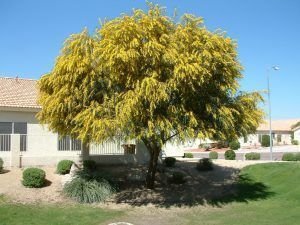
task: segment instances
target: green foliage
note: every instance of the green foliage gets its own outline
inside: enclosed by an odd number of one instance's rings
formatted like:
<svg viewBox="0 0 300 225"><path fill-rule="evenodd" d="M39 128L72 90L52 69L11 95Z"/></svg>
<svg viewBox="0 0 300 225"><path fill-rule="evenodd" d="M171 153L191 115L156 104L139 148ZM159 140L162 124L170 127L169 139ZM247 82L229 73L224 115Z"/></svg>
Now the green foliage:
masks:
<svg viewBox="0 0 300 225"><path fill-rule="evenodd" d="M293 153L284 153L282 157L282 161L296 161L295 154Z"/></svg>
<svg viewBox="0 0 300 225"><path fill-rule="evenodd" d="M178 184L182 184L186 182L184 173L178 171L174 171L176 172L173 172L171 178L169 180L170 183Z"/></svg>
<svg viewBox="0 0 300 225"><path fill-rule="evenodd" d="M96 170L97 166L96 162L92 160L84 160L83 163L83 167L85 170L94 171Z"/></svg>
<svg viewBox="0 0 300 225"><path fill-rule="evenodd" d="M248 160L260 160L260 153L256 153L252 152L253 153L246 153L245 155L245 159Z"/></svg>
<svg viewBox="0 0 300 225"><path fill-rule="evenodd" d="M60 174L67 174L69 173L73 163L73 161L69 160L62 160L58 163L57 168L57 173Z"/></svg>
<svg viewBox="0 0 300 225"><path fill-rule="evenodd" d="M76 177L70 182L65 185L63 190L66 196L71 198L78 202L82 203L86 203L103 202L109 198L113 195L115 191L113 187L107 181L103 180L100 182L96 180L87 180L80 177Z"/></svg>
<svg viewBox="0 0 300 225"><path fill-rule="evenodd" d="M213 170L213 165L212 161L208 158L204 158L200 159L196 166L197 170L200 171L206 171Z"/></svg>
<svg viewBox="0 0 300 225"><path fill-rule="evenodd" d="M238 150L240 148L240 144L238 140L233 140L235 141L231 141L229 144L230 149L233 150Z"/></svg>
<svg viewBox="0 0 300 225"><path fill-rule="evenodd" d="M193 153L184 153L184 158L194 158Z"/></svg>
<svg viewBox="0 0 300 225"><path fill-rule="evenodd" d="M212 159L218 159L218 152L215 151L211 151L209 154L209 158Z"/></svg>
<svg viewBox="0 0 300 225"><path fill-rule="evenodd" d="M0 158L0 174L2 172L3 168L4 162L2 158Z"/></svg>
<svg viewBox="0 0 300 225"><path fill-rule="evenodd" d="M265 147L269 147L270 145L270 136L268 135L262 135L261 146Z"/></svg>
<svg viewBox="0 0 300 225"><path fill-rule="evenodd" d="M90 36L87 30L71 36L66 42L51 72L43 76L39 83L40 93L39 103L43 106L38 116L41 122L48 124L51 130L65 134L78 137L82 140L103 141L114 136L120 132L129 138L148 139L154 140L161 144L169 137L175 133L180 137L237 137L249 132L254 132L262 117L262 111L258 108L258 104L262 99L258 93L237 92L239 88L238 81L242 76L235 42L221 32L211 32L204 27L203 19L190 15L184 15L179 22L172 20L161 7L152 5L148 11L136 10L130 15L122 15L115 19L106 22L97 30L95 35Z"/></svg>
<svg viewBox="0 0 300 225"><path fill-rule="evenodd" d="M299 144L298 140L293 140L290 142L294 145L299 145Z"/></svg>
<svg viewBox="0 0 300 225"><path fill-rule="evenodd" d="M295 153L295 159L296 161L300 161L300 153Z"/></svg>
<svg viewBox="0 0 300 225"><path fill-rule="evenodd" d="M43 186L45 183L45 179L46 175L44 171L42 169L36 168L28 168L23 171L23 179L22 184L27 187L35 188L39 188Z"/></svg>
<svg viewBox="0 0 300 225"><path fill-rule="evenodd" d="M176 162L176 158L172 157L166 157L164 161L164 162L167 167L173 167L174 166Z"/></svg>
<svg viewBox="0 0 300 225"><path fill-rule="evenodd" d="M282 161L300 161L300 153L284 153L282 157Z"/></svg>
<svg viewBox="0 0 300 225"><path fill-rule="evenodd" d="M136 9L129 15L123 14L119 17L105 23L92 35L86 30L78 34L71 35L66 41L51 72L42 77L39 83L39 99L42 109L38 114L40 122L48 125L52 131L78 138L84 142L102 142L120 135L126 139L134 138L142 140L154 159L149 169L156 163L160 152L166 141L172 138L183 140L187 138L206 138L218 139L235 138L254 132L262 119L263 113L259 107L262 97L258 92L253 93L239 92L239 81L242 77L242 67L239 62L236 42L220 31L212 32L205 28L202 18L187 14L183 15L181 20L176 21L169 17L165 10L159 6L150 4L147 11Z"/></svg>
<svg viewBox="0 0 300 225"><path fill-rule="evenodd" d="M235 160L236 156L235 152L232 150L227 150L225 153L225 159L228 160Z"/></svg>

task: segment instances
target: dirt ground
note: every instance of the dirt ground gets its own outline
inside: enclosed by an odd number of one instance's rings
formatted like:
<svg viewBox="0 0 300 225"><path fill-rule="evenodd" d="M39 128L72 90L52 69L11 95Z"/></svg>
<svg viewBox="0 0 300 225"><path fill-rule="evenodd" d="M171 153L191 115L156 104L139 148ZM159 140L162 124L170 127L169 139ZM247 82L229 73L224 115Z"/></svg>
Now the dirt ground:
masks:
<svg viewBox="0 0 300 225"><path fill-rule="evenodd" d="M23 186L21 182L22 180L22 175L23 169L15 168L10 169L3 172L0 176L0 194L4 194L10 201L24 204L25 203L39 203L43 202L48 203L54 203L65 202L68 200L63 197L61 193L62 189L61 180L61 176L55 173L55 168L47 167L42 168L46 173L46 177L47 181L45 187L41 188L27 188Z"/></svg>
<svg viewBox="0 0 300 225"><path fill-rule="evenodd" d="M216 168L212 171L206 172L198 172L195 168L196 162L191 161L177 162L175 167L163 173L158 173L157 177L156 188L153 190L146 189L141 182L125 180L127 175L145 168L121 167L113 167L115 175L124 177L125 182L120 191L111 202L107 203L105 207L116 208L120 208L128 206L145 206L152 205L157 207L166 208L177 206L186 206L199 205L203 204L209 200L225 193L230 193L236 176L241 168L247 165L257 163L249 161L238 161L216 160L214 163ZM24 187L21 182L23 169L16 168L4 171L0 176L0 193L8 197L13 202L24 203L52 203L71 202L62 195L62 182L63 176L59 175L55 173L55 168L47 167L43 167L46 173L47 184L45 187L36 189ZM174 172L172 171L180 171L185 173L187 180L185 184L177 185L167 183L165 174ZM104 168L109 171L112 168Z"/></svg>

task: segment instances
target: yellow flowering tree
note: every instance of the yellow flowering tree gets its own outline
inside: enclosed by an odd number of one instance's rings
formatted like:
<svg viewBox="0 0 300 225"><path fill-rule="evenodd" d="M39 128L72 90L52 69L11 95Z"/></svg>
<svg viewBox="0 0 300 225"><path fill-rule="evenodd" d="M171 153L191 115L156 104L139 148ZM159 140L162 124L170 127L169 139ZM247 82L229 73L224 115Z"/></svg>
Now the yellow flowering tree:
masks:
<svg viewBox="0 0 300 225"><path fill-rule="evenodd" d="M143 141L150 154L149 166L146 180L148 188L153 188L158 158L162 148L167 141L176 138L182 140L186 138L211 138L216 139L235 138L254 132L262 118L263 114L258 105L262 98L258 93L248 93L240 92L238 82L242 75L242 68L237 58L236 43L220 31L210 32L204 27L202 19L186 13L179 22L167 16L160 6L150 4L148 11L136 10L130 15L125 15L106 22L97 30L96 34L90 36L86 30L81 33L72 36L66 41L53 69L50 73L43 76L39 83L42 109L38 116L41 122L49 125L51 130L76 137L87 143L94 142L99 143L121 134L126 139L134 138Z"/></svg>

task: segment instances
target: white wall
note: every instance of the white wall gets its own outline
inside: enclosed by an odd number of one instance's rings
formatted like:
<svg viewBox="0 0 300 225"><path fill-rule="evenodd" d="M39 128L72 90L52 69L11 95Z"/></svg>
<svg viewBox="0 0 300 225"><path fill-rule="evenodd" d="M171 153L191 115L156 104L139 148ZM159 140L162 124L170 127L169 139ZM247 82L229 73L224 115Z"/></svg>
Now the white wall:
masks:
<svg viewBox="0 0 300 225"><path fill-rule="evenodd" d="M299 129L294 131L294 139L299 141L297 142L300 142L300 127Z"/></svg>
<svg viewBox="0 0 300 225"><path fill-rule="evenodd" d="M36 112L30 112L0 111L0 122L27 122L27 152L21 152L21 160L23 166L33 166L56 165L60 160L65 159L69 159L74 161L78 161L79 157L80 151L58 151L58 135L49 131L46 126L41 126L36 118ZM142 164L147 163L148 159L148 152L143 144L139 143L136 148L136 154L132 155L94 155L90 157L100 163L107 164L118 164L123 163L138 164ZM12 152L0 152L0 157L4 159L5 166L11 166L11 158Z"/></svg>

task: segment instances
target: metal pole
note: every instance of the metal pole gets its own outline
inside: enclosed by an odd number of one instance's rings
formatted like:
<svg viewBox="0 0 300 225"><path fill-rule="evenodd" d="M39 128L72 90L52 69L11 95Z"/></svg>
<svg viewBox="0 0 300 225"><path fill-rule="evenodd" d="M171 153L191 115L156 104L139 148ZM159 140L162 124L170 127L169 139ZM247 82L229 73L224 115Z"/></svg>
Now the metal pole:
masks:
<svg viewBox="0 0 300 225"><path fill-rule="evenodd" d="M269 113L269 132L270 138L269 136L270 144L270 160L273 161L273 157L272 146L273 145L272 140L272 130L271 119L272 121L271 116L271 106L270 89L270 71L268 68L267 73L267 77L268 93L268 97Z"/></svg>

